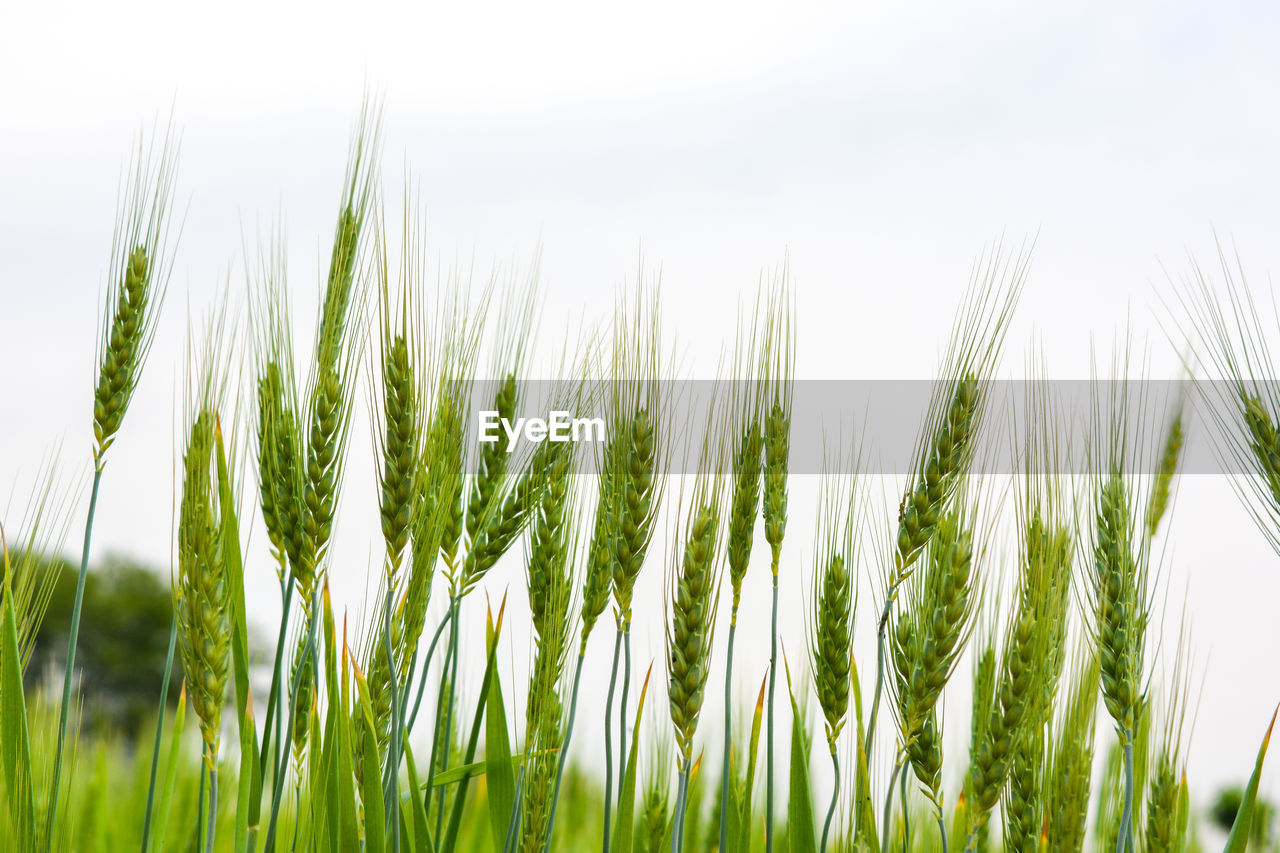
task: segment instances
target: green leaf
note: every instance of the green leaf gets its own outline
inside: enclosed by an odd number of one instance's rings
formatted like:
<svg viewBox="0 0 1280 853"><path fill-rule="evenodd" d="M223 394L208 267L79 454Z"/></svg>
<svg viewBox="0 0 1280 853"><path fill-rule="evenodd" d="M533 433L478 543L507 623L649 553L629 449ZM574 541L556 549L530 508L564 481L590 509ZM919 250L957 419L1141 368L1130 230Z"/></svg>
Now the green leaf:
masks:
<svg viewBox="0 0 1280 853"><path fill-rule="evenodd" d="M35 849L35 832L34 799L32 788L30 745L22 680L22 664L17 636L17 626L6 550L0 641L0 748L6 780L4 786L8 794L8 812L17 834L16 849Z"/></svg>
<svg viewBox="0 0 1280 853"><path fill-rule="evenodd" d="M1274 715L1264 737L1256 759L1254 770L1250 778L1226 845L1223 853L1244 853L1247 848L1252 825L1261 773L1270 738L1274 729L1277 713L1280 713L1280 707Z"/></svg>
<svg viewBox="0 0 1280 853"><path fill-rule="evenodd" d="M734 805L733 812L730 816L727 837L727 849L738 850L748 846L747 842L752 824L752 803L755 774L756 770L768 678L767 674L762 680L754 711L749 741L747 766L743 789L740 796L736 789L731 789L731 800Z"/></svg>
<svg viewBox="0 0 1280 853"><path fill-rule="evenodd" d="M458 782L478 776L485 775L486 771L486 762L473 762L468 764L457 765L432 777L430 785L433 789L448 786Z"/></svg>
<svg viewBox="0 0 1280 853"><path fill-rule="evenodd" d="M494 672L487 697L484 771L487 777L488 812L494 849L501 850L505 844L507 829L514 804L515 786L515 774L499 672Z"/></svg>
<svg viewBox="0 0 1280 853"><path fill-rule="evenodd" d="M790 689L790 676L788 671L788 686L793 716L790 762L790 787L787 826L788 850L792 853L817 853L817 844L809 772L809 754L805 733L805 723L793 693Z"/></svg>
<svg viewBox="0 0 1280 853"><path fill-rule="evenodd" d="M239 715L241 720L240 737L240 766L236 810L236 850L255 849L254 839L258 830L257 819L260 809L262 781L259 775L259 754L250 693L250 698L243 712Z"/></svg>
<svg viewBox="0 0 1280 853"><path fill-rule="evenodd" d="M613 848L619 853L632 853L635 822L634 802L640 738L635 736L632 741L628 762L622 785L619 791L617 822L615 827L614 836L617 840ZM634 731L641 732L640 725L652 669L651 664L645 678L637 708Z"/></svg>
<svg viewBox="0 0 1280 853"><path fill-rule="evenodd" d="M352 661L352 666L355 676L360 712L357 716L358 735L363 773L362 795L364 806L366 853L380 853L386 848L385 833L386 812L382 787L381 762L377 740L373 709L365 676ZM358 849L357 847L343 849Z"/></svg>
<svg viewBox="0 0 1280 853"><path fill-rule="evenodd" d="M186 704L186 688L185 681L180 691L167 756L163 785L157 793L156 810L157 821L152 839L152 850L164 850L164 838L167 827L172 794L175 788L178 768L181 756L182 738L184 731Z"/></svg>
<svg viewBox="0 0 1280 853"><path fill-rule="evenodd" d="M411 794L406 800L411 811L413 834L415 842L410 849L434 851L434 847L431 842L430 831L423 798L418 792L422 790L407 732L404 731L404 754Z"/></svg>
<svg viewBox="0 0 1280 853"><path fill-rule="evenodd" d="M311 793L309 807L311 812L302 823L300 836L304 838L311 834L313 846L326 845L324 849L330 849L331 840L326 819L328 813L325 782L332 781L334 775L328 765L329 751L325 751L316 699L313 695L313 704L307 715L309 732L306 765Z"/></svg>
<svg viewBox="0 0 1280 853"><path fill-rule="evenodd" d="M232 619L232 661L241 755L240 781L236 807L236 849L247 849L256 833L260 819L263 781L260 772L258 739L253 717L249 681L249 661L244 592L244 575L234 483L230 473L221 425L218 419L216 426L218 488L221 529L222 553ZM246 756L253 756L253 764L246 763Z"/></svg>
<svg viewBox="0 0 1280 853"><path fill-rule="evenodd" d="M496 668L496 655L506 602L504 597L496 623L496 625L490 612L487 627L488 651L486 668L481 682L479 697L474 715L471 733L463 763L471 764L474 760L493 674ZM451 851L456 849L456 843L464 809L470 776L464 776L454 796L453 806L445 833L441 840L440 850Z"/></svg>
<svg viewBox="0 0 1280 853"><path fill-rule="evenodd" d="M337 805L340 810L340 850L358 849L359 841L359 819L355 789L354 754L359 744L358 739L360 735L351 731L352 722L350 688L351 681L347 664L350 654L346 646L345 627L344 622L343 659L336 713L334 709L333 693L330 698L330 707L334 722L334 764L337 787ZM369 839L367 824L373 822L381 829L384 813L380 799L376 805L376 820L370 822L368 802L366 798L366 842L368 850L380 850ZM325 608L327 613L330 607L326 588ZM377 766L377 747L375 738L374 751ZM361 682L357 677L356 684L358 690ZM379 773L375 768L375 784ZM366 786L369 780L366 774Z"/></svg>
<svg viewBox="0 0 1280 853"><path fill-rule="evenodd" d="M855 823L855 838L869 853L879 853L880 847L869 783L870 778L866 750L862 698L856 660L852 659L851 682L854 699L856 722ZM967 827L967 810L961 816L965 822L961 826ZM963 806L963 791L960 796L960 806ZM964 838L966 834L962 833L955 837Z"/></svg>
<svg viewBox="0 0 1280 853"><path fill-rule="evenodd" d="M243 724L249 700L249 669L247 631L244 595L244 576L234 484L229 470L221 428L218 420L216 431L219 508L221 523L222 554L232 613L232 658L238 720Z"/></svg>

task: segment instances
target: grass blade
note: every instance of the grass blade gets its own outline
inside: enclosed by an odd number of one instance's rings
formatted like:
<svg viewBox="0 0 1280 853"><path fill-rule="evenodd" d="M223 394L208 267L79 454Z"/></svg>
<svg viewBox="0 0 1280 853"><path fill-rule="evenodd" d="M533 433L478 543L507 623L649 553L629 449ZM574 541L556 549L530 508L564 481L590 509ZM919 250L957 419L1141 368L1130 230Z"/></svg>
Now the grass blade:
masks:
<svg viewBox="0 0 1280 853"><path fill-rule="evenodd" d="M177 628L176 620L171 620L171 627L167 652L162 681L150 771L146 804L144 813L141 850L147 853L153 820L157 777L163 740L163 733L172 667L176 648Z"/></svg>
<svg viewBox="0 0 1280 853"><path fill-rule="evenodd" d="M435 850L430 838L429 825L423 797L419 793L422 789L411 747L408 738L408 731L404 732L404 755L409 784L410 795L406 801L411 812L414 843L412 849L419 851L425 850L430 851Z"/></svg>
<svg viewBox="0 0 1280 853"><path fill-rule="evenodd" d="M246 849L256 835L260 818L262 783L259 761L259 749L256 727L253 719L249 680L249 660L244 588L244 576L234 484L229 467L220 418L215 427L220 518L223 547L224 569L231 612L232 667L241 755L240 781L236 809L237 820L236 829L237 849ZM253 756L252 766L244 761L247 755Z"/></svg>
<svg viewBox="0 0 1280 853"><path fill-rule="evenodd" d="M186 707L186 687L184 682L179 695L167 756L163 786L159 790L156 806L157 820L151 850L163 850L171 803L181 756Z"/></svg>
<svg viewBox="0 0 1280 853"><path fill-rule="evenodd" d="M817 853L817 840L809 774L809 754L804 720L791 687L790 675L788 670L788 686L793 716L790 762L790 787L787 826L788 850L792 853Z"/></svg>
<svg viewBox="0 0 1280 853"><path fill-rule="evenodd" d="M640 738L636 737L632 741L625 773L619 790L617 820L614 835L615 841L613 849L618 853L631 853L634 840L635 814L634 802ZM645 678L638 702L634 731L639 732L647 692L652 672L652 663Z"/></svg>
<svg viewBox="0 0 1280 853"><path fill-rule="evenodd" d="M504 844L515 796L515 775L499 672L495 671L487 695L485 746L485 770L487 782L489 821L495 850L500 850Z"/></svg>
<svg viewBox="0 0 1280 853"><path fill-rule="evenodd" d="M254 850L258 827L256 817L260 811L261 779L258 773L258 747L252 705L251 692L246 706L239 716L241 720L240 739L240 766L236 810L236 828L235 837L237 850Z"/></svg>
<svg viewBox="0 0 1280 853"><path fill-rule="evenodd" d="M851 680L856 720L856 754L855 793L855 838L872 853L880 853L879 836L876 829L874 809L871 798L863 716L862 700L856 658L851 659Z"/></svg>
<svg viewBox="0 0 1280 853"><path fill-rule="evenodd" d="M1262 768L1271 737L1280 708L1278 708L1273 717L1261 744L1252 774L1250 778L1225 847L1224 853L1245 853L1251 832Z"/></svg>
<svg viewBox="0 0 1280 853"><path fill-rule="evenodd" d="M358 731L359 759L363 765L363 783L362 794L364 806L365 846L366 853L381 853L385 848L385 806L382 787L381 766L372 706L366 681L363 674L352 659L351 664L355 675L360 713L358 717ZM359 849L355 847L341 849Z"/></svg>
<svg viewBox="0 0 1280 853"><path fill-rule="evenodd" d="M29 738L18 636L6 549L2 614L0 621L0 723L0 743L2 747L9 816L17 832L18 849L30 849L35 847L35 814Z"/></svg>
<svg viewBox="0 0 1280 853"><path fill-rule="evenodd" d="M751 817L754 782L768 679L767 674L762 680L754 711L748 746L746 774L740 798L735 791L734 802L734 814L730 814L727 849L738 850L745 846L744 839L749 837L750 827L752 823ZM732 780L726 780L725 784L731 784Z"/></svg>
<svg viewBox="0 0 1280 853"><path fill-rule="evenodd" d="M504 596L495 625L491 615L487 626L488 640L488 649L487 662L480 688L480 695L474 716L472 729L463 763L472 764L478 745L479 736L488 699L489 686L496 667L496 655L505 609L506 600ZM441 849L448 851L456 849L456 843L461 824L470 776L464 776L455 792L452 810L446 830L441 840Z"/></svg>

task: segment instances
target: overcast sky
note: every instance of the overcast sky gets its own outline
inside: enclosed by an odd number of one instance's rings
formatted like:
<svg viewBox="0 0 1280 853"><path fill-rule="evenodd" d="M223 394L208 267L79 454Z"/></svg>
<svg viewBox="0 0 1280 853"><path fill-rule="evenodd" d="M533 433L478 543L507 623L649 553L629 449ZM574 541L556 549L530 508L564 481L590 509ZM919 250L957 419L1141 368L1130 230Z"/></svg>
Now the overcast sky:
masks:
<svg viewBox="0 0 1280 853"><path fill-rule="evenodd" d="M628 12L610 4L221 3L216 10L168 2L94 4L6 3L0 23L0 498L13 484L19 506L44 457L59 446L67 479L87 482L93 353L120 171L142 130L173 120L183 143L176 192L184 222L161 333L108 468L93 553L126 553L168 567L174 423L187 314L199 317L226 283L244 290L243 254L276 222L286 226L296 317L310 318L333 221L350 131L368 89L383 101L384 177L394 190L410 171L427 206L428 247L442 265L525 272L540 250L545 336L606 316L619 288L636 279L639 264L662 283L664 316L692 374L709 376L760 276L788 262L801 332L797 369L802 378L930 378L974 259L1003 236L1007 247L1036 238L1031 275L1009 338L1004 374L1019 375L1035 338L1054 378L1086 378L1094 348L1105 353L1128 328L1157 378L1177 375L1176 351L1163 330L1181 322L1170 283L1189 271L1188 253L1210 261L1214 231L1237 248L1260 294L1280 264L1276 153L1280 148L1280 9L1269 3L1031 4L643 4ZM1165 561L1174 617L1187 590L1198 662L1206 671L1190 775L1200 792L1246 773L1280 686L1270 649L1279 648L1280 565L1222 480L1196 476L1181 484ZM377 543L370 442L357 432L350 485L335 547L335 585L356 605ZM250 566L264 634L272 619L272 580L259 541ZM790 588L788 647L800 655L800 583ZM661 625L655 612L636 638L645 656L661 653ZM746 641L743 683L759 678L766 645ZM795 571L808 564L808 520L795 526ZM764 615L768 586L760 576L745 606ZM656 606L662 579L652 570L647 593ZM512 568L490 590L522 584ZM813 501L801 483L795 503ZM605 670L605 645L592 658Z"/></svg>

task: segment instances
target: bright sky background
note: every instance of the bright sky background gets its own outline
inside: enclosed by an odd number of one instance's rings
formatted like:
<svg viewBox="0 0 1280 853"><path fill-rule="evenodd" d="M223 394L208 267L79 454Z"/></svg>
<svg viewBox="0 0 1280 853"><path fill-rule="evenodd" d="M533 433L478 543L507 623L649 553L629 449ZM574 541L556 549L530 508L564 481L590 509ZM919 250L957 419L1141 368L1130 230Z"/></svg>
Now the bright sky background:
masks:
<svg viewBox="0 0 1280 853"><path fill-rule="evenodd" d="M93 353L120 171L141 130L172 119L183 140L177 195L185 217L162 331L107 471L93 553L123 552L168 566L174 426L187 315L200 317L227 282L242 293L244 251L278 221L287 225L296 317L309 319L332 224L350 131L367 88L383 97L386 185L401 187L407 164L427 205L428 246L442 264L524 271L540 248L546 343L580 318L601 319L642 260L649 275L662 274L664 316L694 373L709 376L760 276L789 260L801 332L798 367L801 377L930 377L972 262L1002 234L1009 246L1037 236L1031 277L1010 336L1005 373L1020 374L1035 337L1055 378L1087 377L1093 348L1105 353L1128 327L1160 379L1177 375L1175 349L1161 329L1183 323L1170 282L1189 270L1188 253L1211 261L1215 233L1237 248L1259 294L1280 264L1276 153L1280 148L1280 56L1275 49L1280 9L1267 3L950 3L790 5L647 3L628 11L611 4L222 3L216 12L180 3L8 3L0 13L0 488L20 507L43 458L57 448L67 480L87 483ZM1167 556L1172 619L1188 591L1197 662L1206 673L1189 774L1200 794L1246 774L1279 689L1280 565L1223 481L1201 476L1181 484ZM377 543L368 437L355 436L351 484L335 547L335 585L356 605ZM259 537L252 565L264 636L274 618L272 582ZM762 638L749 636L740 650L743 698L768 654ZM800 582L784 596L788 649L800 655ZM636 637L642 659L661 652L661 626L654 611ZM796 510L794 570L808 565L809 509ZM748 582L748 612L767 614L766 570ZM793 505L812 507L812 485L798 484ZM489 588L522 587L510 567ZM949 744L966 729L959 697ZM604 631L591 660L607 672ZM662 580L653 568L647 593L656 604ZM79 508L67 552L78 551ZM719 715L718 687L706 713Z"/></svg>

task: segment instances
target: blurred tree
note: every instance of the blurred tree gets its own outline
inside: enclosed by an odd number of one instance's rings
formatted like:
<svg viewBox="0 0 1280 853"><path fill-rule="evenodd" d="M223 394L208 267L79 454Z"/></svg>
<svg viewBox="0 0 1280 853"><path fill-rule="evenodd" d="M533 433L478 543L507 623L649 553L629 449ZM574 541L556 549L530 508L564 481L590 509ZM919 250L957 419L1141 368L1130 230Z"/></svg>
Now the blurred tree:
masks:
<svg viewBox="0 0 1280 853"><path fill-rule="evenodd" d="M1210 815L1215 825L1225 832L1230 832L1240 808L1243 797L1243 788L1236 786L1220 789L1210 809ZM1259 798L1256 802L1250 836L1250 841L1262 849L1271 850L1274 840L1272 833L1272 826L1275 808L1271 803Z"/></svg>
<svg viewBox="0 0 1280 853"><path fill-rule="evenodd" d="M154 713L162 682L173 609L169 584L159 572L114 556L87 573L77 663L85 724L95 727L112 727L130 736ZM55 672L60 679L65 656L76 582L75 571L61 571L38 632L31 664L27 672L28 679L42 679ZM176 653L168 700L175 703L183 679Z"/></svg>

